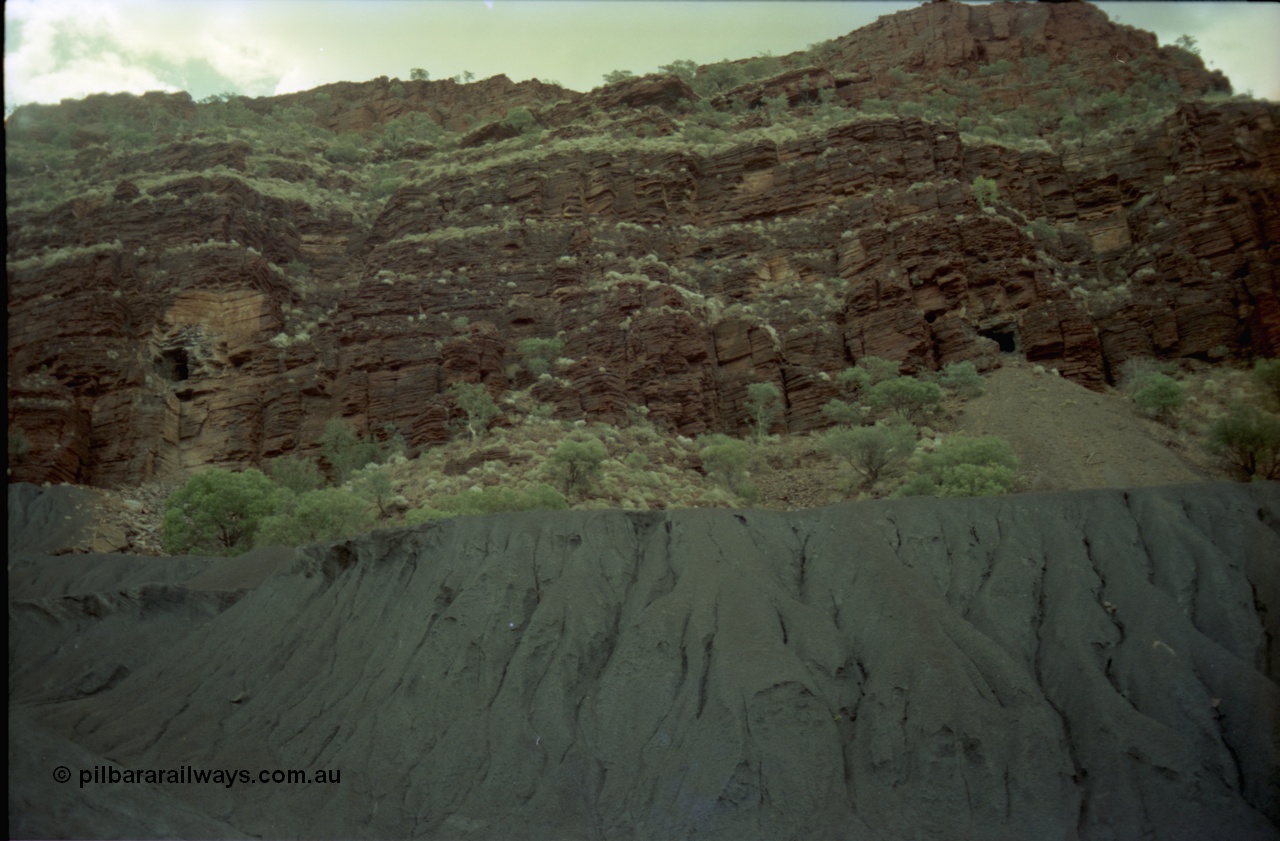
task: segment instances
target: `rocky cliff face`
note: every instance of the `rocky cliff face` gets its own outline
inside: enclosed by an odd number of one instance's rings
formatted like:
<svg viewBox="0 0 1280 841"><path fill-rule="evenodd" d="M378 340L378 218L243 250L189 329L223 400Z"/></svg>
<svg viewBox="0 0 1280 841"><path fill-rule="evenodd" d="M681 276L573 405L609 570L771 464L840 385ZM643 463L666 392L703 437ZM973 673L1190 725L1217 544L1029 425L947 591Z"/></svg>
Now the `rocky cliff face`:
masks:
<svg viewBox="0 0 1280 841"><path fill-rule="evenodd" d="M909 373L967 359L988 370L1013 353L1099 389L1130 356L1213 359L1275 353L1280 345L1277 258L1280 110L1268 103L1194 100L1228 86L1193 58L1110 21L1088 4L936 4L895 14L813 52L777 59L765 75L735 85L734 66L701 68L697 76L632 79L582 95L540 83L370 81L268 100L197 104L181 97L108 98L17 112L6 124L13 163L9 222L9 419L34 446L11 478L113 485L207 464L246 465L315 446L326 418L340 416L377 435L394 428L416 449L448 438L452 382L484 382L497 398L528 387L560 417L621 423L639 406L660 426L686 435L746 428L745 386L775 382L787 402L777 430L802 431L825 424L819 408L836 393L830 377L866 354L901 360ZM566 363L535 383L515 351L522 338L561 337ZM977 177L994 179L999 199L983 208L970 188ZM94 128L108 111L135 128L135 135Z"/></svg>
<svg viewBox="0 0 1280 841"><path fill-rule="evenodd" d="M1260 482L952 500L898 499L804 511L559 512L464 518L298 550L260 550L236 559L55 556L41 515L75 503L73 489L12 486L9 499L31 527L10 529L10 835L15 837L668 838L1274 838L1280 821L1280 648L1280 484ZM93 770L184 768L339 772L338 785L94 784ZM51 768L70 767L72 782L55 783Z"/></svg>

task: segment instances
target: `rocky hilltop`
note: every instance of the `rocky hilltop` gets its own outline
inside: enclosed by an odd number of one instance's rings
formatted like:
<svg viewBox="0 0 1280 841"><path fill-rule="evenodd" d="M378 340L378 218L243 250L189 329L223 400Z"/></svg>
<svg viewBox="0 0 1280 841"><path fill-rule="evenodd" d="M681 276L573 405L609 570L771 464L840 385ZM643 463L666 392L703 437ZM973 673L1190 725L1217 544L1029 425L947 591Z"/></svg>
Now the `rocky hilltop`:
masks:
<svg viewBox="0 0 1280 841"><path fill-rule="evenodd" d="M746 385L773 382L785 398L775 431L802 432L827 425L819 408L837 393L831 377L865 355L893 358L912 373L967 359L987 371L1016 356L1100 390L1131 357L1218 360L1274 354L1280 346L1277 264L1280 107L1231 98L1228 81L1191 54L1111 21L1089 4L937 4L903 11L805 52L697 67L677 61L664 74L619 80L585 94L541 82L372 80L272 98L107 95L17 110L8 121L8 420L32 446L10 479L121 486L205 465L248 466L285 453L314 453L326 419L341 416L372 435L401 434L413 452L447 440L457 409L446 389L455 382L483 383L498 400L523 391L555 417L623 424L639 410L660 429L685 435L746 429ZM561 338L564 356L547 376L535 376L516 350L523 338Z"/></svg>
<svg viewBox="0 0 1280 841"><path fill-rule="evenodd" d="M9 830L11 837L565 838L1274 839L1280 822L1280 648L1280 483L1262 482L963 499L880 500L805 511L544 512L456 519L298 550L261 550L233 559L61 556L44 523L74 516L76 489L11 485L10 558L10 735ZM109 780L128 769L244 770L229 784ZM253 784L248 774L301 770L310 784Z"/></svg>

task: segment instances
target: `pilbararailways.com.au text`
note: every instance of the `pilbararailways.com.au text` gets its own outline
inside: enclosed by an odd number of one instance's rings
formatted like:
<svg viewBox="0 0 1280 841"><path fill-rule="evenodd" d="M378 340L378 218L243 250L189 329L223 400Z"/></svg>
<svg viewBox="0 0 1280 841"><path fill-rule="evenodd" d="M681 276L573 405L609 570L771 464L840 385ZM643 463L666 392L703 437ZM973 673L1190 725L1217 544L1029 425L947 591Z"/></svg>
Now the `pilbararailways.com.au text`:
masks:
<svg viewBox="0 0 1280 841"><path fill-rule="evenodd" d="M91 783L100 785L126 783L161 784L220 784L229 789L235 785L272 784L340 784L340 769L319 769L309 774L301 770L262 770L254 773L246 769L199 769L186 765L171 769L143 769L131 768L121 769L109 766L98 765L90 769L80 769L79 774L80 789ZM56 768L54 778L63 778Z"/></svg>

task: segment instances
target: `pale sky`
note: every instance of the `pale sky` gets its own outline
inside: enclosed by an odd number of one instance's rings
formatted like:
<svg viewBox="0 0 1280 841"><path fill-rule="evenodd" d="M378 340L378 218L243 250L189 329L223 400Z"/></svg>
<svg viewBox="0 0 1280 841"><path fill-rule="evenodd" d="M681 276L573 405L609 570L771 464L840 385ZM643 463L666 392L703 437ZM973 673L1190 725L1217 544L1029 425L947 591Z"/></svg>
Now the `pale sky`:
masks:
<svg viewBox="0 0 1280 841"><path fill-rule="evenodd" d="M477 80L502 73L517 81L536 78L583 92L599 85L605 72L623 68L642 75L680 58L702 63L764 54L782 55L849 32L885 14L915 6L920 2L838 2L759 0L752 2L692 2L573 0L9 0L5 4L4 90L6 113L22 102L54 102L98 92L189 91L196 99L227 91L253 96L292 92L338 81L364 81L384 75L409 79L411 68L422 67L436 80L471 70ZM1280 3L1134 2L1098 2L1113 20L1155 32L1163 46L1185 33L1197 38L1206 64L1228 74L1236 92L1280 100Z"/></svg>

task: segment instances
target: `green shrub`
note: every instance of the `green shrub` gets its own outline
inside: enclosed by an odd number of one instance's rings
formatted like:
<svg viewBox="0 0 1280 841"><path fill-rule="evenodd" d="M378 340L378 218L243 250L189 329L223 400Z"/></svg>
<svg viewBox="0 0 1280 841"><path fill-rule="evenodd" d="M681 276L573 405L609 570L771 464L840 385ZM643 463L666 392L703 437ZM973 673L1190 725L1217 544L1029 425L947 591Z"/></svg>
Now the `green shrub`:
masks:
<svg viewBox="0 0 1280 841"><path fill-rule="evenodd" d="M916 460L916 476L909 480L899 493L905 495L968 496L1006 494L1015 490L1017 461L1008 442L995 436L969 437L956 435L946 440L931 453L924 454Z"/></svg>
<svg viewBox="0 0 1280 841"><path fill-rule="evenodd" d="M1155 416L1158 420L1167 421L1181 408L1185 401L1185 391L1182 385L1172 378L1164 374L1153 374L1144 378L1142 384L1134 394L1134 402L1142 411Z"/></svg>
<svg viewBox="0 0 1280 841"><path fill-rule="evenodd" d="M274 545L297 546L318 541L331 540L358 535L371 530L376 523L376 516L368 502L352 492L336 488L328 488L308 491L298 495L287 493L277 513L263 519L255 541L256 545Z"/></svg>
<svg viewBox="0 0 1280 841"><path fill-rule="evenodd" d="M600 441L593 439L585 440L566 440L560 443L549 458L549 469L557 476L565 494L584 493L590 489L596 478L602 474L602 463L608 456L607 450Z"/></svg>
<svg viewBox="0 0 1280 841"><path fill-rule="evenodd" d="M1014 66L1010 60L1006 59L1002 59L989 64L979 66L978 71L981 76L988 77L992 77L1004 75L1010 72Z"/></svg>
<svg viewBox="0 0 1280 841"><path fill-rule="evenodd" d="M8 444L8 459L10 463L15 463L22 460L31 450L31 444L24 431L20 428L14 427L10 427L7 434Z"/></svg>
<svg viewBox="0 0 1280 841"><path fill-rule="evenodd" d="M859 382L860 388L865 389L869 386L873 386L886 380L900 376L901 362L889 360L874 356L867 356L857 360L856 369L860 369L866 373L866 379ZM852 378L857 375L848 375Z"/></svg>
<svg viewBox="0 0 1280 841"><path fill-rule="evenodd" d="M330 466L334 484L340 485L346 481L354 471L372 463L382 462L383 454L382 449L375 440L358 435L350 425L341 419L333 418L326 422L321 438L321 451Z"/></svg>
<svg viewBox="0 0 1280 841"><path fill-rule="evenodd" d="M357 136L353 134L348 134L341 137L324 151L323 155L329 162L337 164L357 164L363 159L363 141Z"/></svg>
<svg viewBox="0 0 1280 841"><path fill-rule="evenodd" d="M563 348L563 342L555 338L531 338L520 341L516 349L521 355L526 369L536 377L549 372L551 366L561 355Z"/></svg>
<svg viewBox="0 0 1280 841"><path fill-rule="evenodd" d="M483 437L487 432L489 424L499 413L496 403L483 384L455 383L449 390L458 406L466 416L466 427L473 441Z"/></svg>
<svg viewBox="0 0 1280 841"><path fill-rule="evenodd" d="M836 376L836 382L846 397L853 397L866 390L872 383L872 371L879 373L887 370L887 366L892 366L892 372L879 377L876 381L898 375L900 365L875 357L866 357L854 367L845 369Z"/></svg>
<svg viewBox="0 0 1280 841"><path fill-rule="evenodd" d="M757 439L765 437L781 409L781 396L777 387L771 383L753 383L747 387L747 398L746 407L753 420Z"/></svg>
<svg viewBox="0 0 1280 841"><path fill-rule="evenodd" d="M504 125L520 134L524 134L538 130L539 126L533 113L526 107L521 106L509 109L503 121Z"/></svg>
<svg viewBox="0 0 1280 841"><path fill-rule="evenodd" d="M982 395L985 389L983 377L977 372L976 367L972 362L965 361L945 364L937 375L937 381L940 386L948 391L963 397L976 397Z"/></svg>
<svg viewBox="0 0 1280 841"><path fill-rule="evenodd" d="M315 459L295 456L278 457L271 461L269 468L270 477L279 486L297 494L302 494L319 488L324 483L324 477Z"/></svg>
<svg viewBox="0 0 1280 841"><path fill-rule="evenodd" d="M373 199L381 199L389 196L401 187L405 183L403 178L398 176L383 178L373 183L368 190L368 196Z"/></svg>
<svg viewBox="0 0 1280 841"><path fill-rule="evenodd" d="M522 490L504 487L498 487L465 491L459 494L436 497L426 506L407 512L405 522L412 525L444 517L463 515L475 515L536 510L564 510L569 507L565 496L548 484L538 483Z"/></svg>
<svg viewBox="0 0 1280 841"><path fill-rule="evenodd" d="M1146 357L1131 357L1125 361L1121 367L1121 375L1120 380L1125 390L1134 395L1153 377L1160 375L1169 375L1175 371L1176 367L1173 363Z"/></svg>
<svg viewBox="0 0 1280 841"><path fill-rule="evenodd" d="M163 542L165 550L171 554L191 552L219 555L233 555L242 553L252 547L254 537L262 520L274 513L282 492L261 472L253 468L239 473L216 467L195 475L179 490L166 499L163 526Z"/></svg>
<svg viewBox="0 0 1280 841"><path fill-rule="evenodd" d="M998 185L994 180L981 176L977 176L972 183L972 191L975 199L981 207L985 208L993 205L998 199Z"/></svg>
<svg viewBox="0 0 1280 841"><path fill-rule="evenodd" d="M1254 383L1265 392L1276 405L1280 405L1280 359L1259 359L1255 361L1251 377Z"/></svg>
<svg viewBox="0 0 1280 841"><path fill-rule="evenodd" d="M731 492L740 495L748 493L751 487L746 481L751 466L756 456L756 450L747 442L721 434L701 435L699 454L706 474Z"/></svg>
<svg viewBox="0 0 1280 841"><path fill-rule="evenodd" d="M839 399L831 399L821 410L823 415L835 424L846 427L855 427L861 425L864 417L864 410L861 405L844 401Z"/></svg>
<svg viewBox="0 0 1280 841"><path fill-rule="evenodd" d="M884 409L892 412L905 422L920 424L927 414L937 407L943 397L942 389L936 384L919 380L913 377L895 377L872 386L867 397L868 404L875 408Z"/></svg>
<svg viewBox="0 0 1280 841"><path fill-rule="evenodd" d="M365 468L355 472L352 477L352 488L355 494L373 505L381 518L389 515L388 508L394 494L390 476L386 468L374 466Z"/></svg>
<svg viewBox="0 0 1280 841"><path fill-rule="evenodd" d="M1224 417L1218 419L1209 427L1209 447L1224 457L1247 478L1280 479L1280 418L1249 404L1235 404Z"/></svg>
<svg viewBox="0 0 1280 841"><path fill-rule="evenodd" d="M892 475L915 449L917 430L909 425L878 426L830 430L822 439L821 448L844 461L862 477L862 488L872 487L881 478Z"/></svg>

